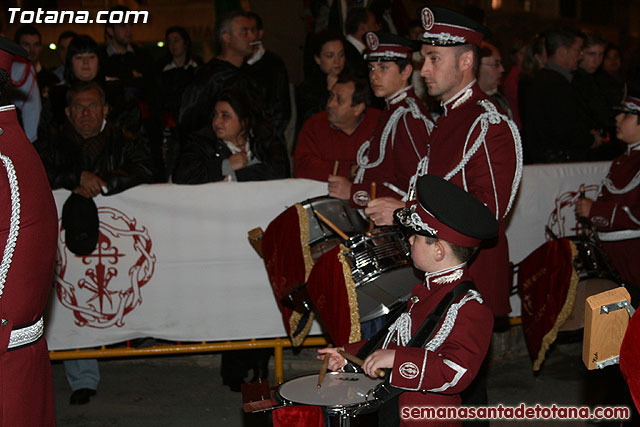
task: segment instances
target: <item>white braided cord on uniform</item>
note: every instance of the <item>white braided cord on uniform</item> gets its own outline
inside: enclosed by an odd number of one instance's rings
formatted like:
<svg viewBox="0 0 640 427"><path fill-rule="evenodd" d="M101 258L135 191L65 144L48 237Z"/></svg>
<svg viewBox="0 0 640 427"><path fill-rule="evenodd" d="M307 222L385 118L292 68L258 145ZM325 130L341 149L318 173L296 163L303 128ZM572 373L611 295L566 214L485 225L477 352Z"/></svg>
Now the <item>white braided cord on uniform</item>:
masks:
<svg viewBox="0 0 640 427"><path fill-rule="evenodd" d="M640 170L636 174L628 184L622 188L617 188L608 177L603 180L602 185L612 194L624 194L636 188L640 183Z"/></svg>
<svg viewBox="0 0 640 427"><path fill-rule="evenodd" d="M399 107L392 113L383 130L380 140L379 158L375 161L369 164L369 159L366 153L370 147L370 140L364 142L358 150L357 155L357 163L359 167L353 182L357 184L362 183L366 169L374 168L380 165L386 156L386 147L391 133L392 145L395 140L395 136L398 122L401 116L404 118L407 113L411 113L413 118L422 120L429 135L434 126L433 122L424 115L420 110L415 100L409 97L406 100L408 107ZM405 126L412 143L414 150L420 159L420 155L415 145L411 134L408 129L405 117Z"/></svg>
<svg viewBox="0 0 640 427"><path fill-rule="evenodd" d="M427 142L427 152L425 156L421 157L406 123L406 116L404 116L405 122L405 126L415 152L420 160L418 163L417 172L410 178L409 185L405 196L400 200L403 202L409 201L415 199L415 184L416 186L418 176L422 176L428 168L428 161L430 154L430 144ZM424 124L427 135L430 135L435 125L430 119L423 114L414 99L410 98L407 100L412 116L416 119L420 119Z"/></svg>
<svg viewBox="0 0 640 427"><path fill-rule="evenodd" d="M10 158L0 153L0 157L6 170L10 187L11 201L11 209L10 228L6 243L2 260L0 264L0 298L2 295L7 276L12 260L19 231L20 223L20 198L18 182L14 166Z"/></svg>
<svg viewBox="0 0 640 427"><path fill-rule="evenodd" d="M397 339L398 345L402 346L406 346L409 342L411 338L412 320L411 321L410 311L401 314L399 318L388 328L388 332L386 336L383 344L381 348L386 350L393 337L397 334Z"/></svg>
<svg viewBox="0 0 640 427"><path fill-rule="evenodd" d="M477 103L485 109L485 113L480 114L475 120L469 130L465 142L463 152L463 157L456 167L446 174L444 179L449 180L459 172L462 171L464 189L468 191L464 168L471 158L483 144L484 145L491 176L496 204L496 218L499 219L506 217L511 208L518 189L522 174L522 148L520 135L515 124L505 115L499 113L494 105L489 100L481 100ZM498 210L498 201L495 181L486 144L486 136L490 124L498 124L502 121L506 121L513 136L516 156L516 162L514 178L512 182L512 188L507 208L501 216ZM469 150L467 149L471 136L475 129L479 122L481 126L480 133Z"/></svg>
<svg viewBox="0 0 640 427"><path fill-rule="evenodd" d="M474 299L480 303L484 303L479 291L470 289L458 303L451 305L442 324L436 335L423 347L427 350L433 352L437 350L448 337L455 324L459 309L467 302Z"/></svg>

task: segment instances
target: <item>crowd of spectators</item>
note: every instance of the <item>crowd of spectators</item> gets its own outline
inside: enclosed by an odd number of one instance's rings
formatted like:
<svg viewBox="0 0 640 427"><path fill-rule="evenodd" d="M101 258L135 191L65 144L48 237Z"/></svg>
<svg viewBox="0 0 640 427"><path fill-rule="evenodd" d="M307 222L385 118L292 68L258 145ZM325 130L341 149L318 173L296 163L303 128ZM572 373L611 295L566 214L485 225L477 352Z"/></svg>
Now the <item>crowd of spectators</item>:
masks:
<svg viewBox="0 0 640 427"><path fill-rule="evenodd" d="M366 77L371 73L362 57L367 32L381 29L415 41L420 35L422 24L404 11L377 2L370 8L355 7L346 12L343 26L331 10L318 9L307 36L303 57L305 78L290 94L291 86L283 60L263 45L265 28L259 14L237 11L219 17L216 26L217 55L205 64L197 54L187 29L176 25L165 30L166 55L156 62L134 42L133 24L106 24L104 45L86 35L65 31L57 38L62 65L49 71L40 62L42 40L37 28L26 24L15 33L15 41L29 52L28 60L14 65L11 75L15 88L12 100L20 110L25 132L42 157L52 188L64 188L88 198L113 194L142 183L167 182L190 184L223 181L250 181L300 177L326 181L331 174L353 180L358 148L371 137L385 100L375 97ZM555 28L531 37L527 43L516 39L507 51L492 39L481 46L478 74L479 87L494 100L499 110L514 120L522 134L525 162L534 163L609 160L623 152L616 138L616 122L611 107L619 105L630 82L626 81L621 49L599 35L566 28ZM434 120L440 113L439 101L430 98L419 74L420 53L413 55L414 71L409 80ZM90 391L76 397L75 403L87 402L98 382L77 386ZM293 141L284 141L288 126L295 127ZM503 58L508 58L508 71Z"/></svg>
<svg viewBox="0 0 640 427"><path fill-rule="evenodd" d="M57 45L62 65L50 70L41 65L42 39L37 27L25 25L17 30L14 39L29 52L28 60L11 70L16 84L12 101L20 108L26 133L32 141L42 140L35 147L50 145L68 125L66 92L77 82L96 82L105 94L109 124L137 140L150 157L153 182L173 181L183 183L243 179L245 172L236 173L237 167L270 162L274 154L277 164L262 168L266 174L251 179L270 179L305 175L295 169L296 143L305 123L315 115L326 111L332 89L340 78L367 78L368 70L362 56L365 46L363 34L385 28L414 40L420 35L420 23L401 10L354 7L347 12L342 26L329 11L316 10L316 18L309 30L304 49L304 80L293 88L282 59L263 45L264 29L261 16L237 10L220 18L216 26L217 55L205 64L196 53L188 31L179 25L168 28L165 34L166 54L156 62L134 42L134 26L130 24L107 24L103 46L89 36L66 31L60 34ZM605 160L612 159L622 150L615 136L615 122L611 107L620 103L627 86L620 49L599 35L566 28L555 28L534 36L527 43L517 39L507 50L492 40L483 44L478 76L479 85L520 128L527 163ZM248 143L239 148L230 143L212 121L227 116L215 109L222 89L235 105L228 104ZM198 138L205 138L210 146L227 147L221 162L218 149L213 150L218 165L195 178L190 163ZM416 51L414 72L411 81L417 94L435 118L439 113L438 101L429 98L419 72L420 56ZM384 102L369 91L366 107L384 108ZM237 109L246 101L251 106L245 118L239 117ZM294 135L285 142L285 133L293 117ZM240 150L245 160L236 163L236 150ZM247 129L249 115L257 129ZM32 92L35 81L39 89L39 97ZM204 165L206 156L197 160Z"/></svg>

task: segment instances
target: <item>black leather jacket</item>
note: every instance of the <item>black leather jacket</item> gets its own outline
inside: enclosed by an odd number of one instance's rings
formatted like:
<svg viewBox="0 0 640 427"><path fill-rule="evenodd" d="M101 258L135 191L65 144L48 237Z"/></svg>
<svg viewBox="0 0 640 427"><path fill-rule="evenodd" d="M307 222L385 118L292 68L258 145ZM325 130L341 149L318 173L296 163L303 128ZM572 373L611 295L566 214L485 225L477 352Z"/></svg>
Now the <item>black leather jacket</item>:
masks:
<svg viewBox="0 0 640 427"><path fill-rule="evenodd" d="M73 190L79 185L81 173L85 170L94 173L104 181L108 190L105 194L109 195L118 193L140 184L152 182L151 160L145 148L138 140L126 136L118 129L107 124L103 131L96 136L85 140L75 131L68 121L58 136L39 140L34 145L41 157L52 189L63 188ZM87 154L83 149L84 144L93 144L97 147L96 154Z"/></svg>
<svg viewBox="0 0 640 427"><path fill-rule="evenodd" d="M191 135L182 151L173 175L173 182L180 184L197 184L220 181L225 178L222 171L223 161L231 156L231 152L225 143L217 138L211 126L207 126L198 132ZM261 127L260 130L256 130L250 144L250 149L258 162L235 171L237 181L253 181L281 179L288 177L288 161L284 145L278 138L274 137L272 132L265 127Z"/></svg>
<svg viewBox="0 0 640 427"><path fill-rule="evenodd" d="M244 91L255 102L262 108L262 90L254 78L250 69L245 65L239 68L226 61L215 58L200 67L196 72L192 82L183 92L180 106L179 123L182 133L185 137L211 123L211 116L214 109L214 102L216 94L223 88L232 88Z"/></svg>

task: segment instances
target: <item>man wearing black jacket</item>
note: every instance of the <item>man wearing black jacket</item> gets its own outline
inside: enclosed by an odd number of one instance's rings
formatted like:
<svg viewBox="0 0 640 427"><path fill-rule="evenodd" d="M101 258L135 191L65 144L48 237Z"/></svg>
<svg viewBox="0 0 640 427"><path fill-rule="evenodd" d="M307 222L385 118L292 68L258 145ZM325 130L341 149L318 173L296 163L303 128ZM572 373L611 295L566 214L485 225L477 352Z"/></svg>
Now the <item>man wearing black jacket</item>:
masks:
<svg viewBox="0 0 640 427"><path fill-rule="evenodd" d="M530 163L574 162L587 160L591 151L602 143L602 139L591 127L585 105L571 83L575 71L582 56L583 36L571 30L560 29L549 31L546 36L546 47L549 61L535 78L529 90L523 93L523 120L525 143L525 160Z"/></svg>
<svg viewBox="0 0 640 427"><path fill-rule="evenodd" d="M220 46L220 54L198 69L191 84L183 92L179 116L179 124L183 137L208 125L213 107L212 101L220 90L224 88L232 88L242 90L249 94L262 98L262 90L245 63L246 59L254 54L253 46L257 36L255 27L244 11L235 11L223 16L216 26L216 36ZM254 99L260 106L262 99Z"/></svg>
<svg viewBox="0 0 640 427"><path fill-rule="evenodd" d="M124 134L106 121L108 106L105 102L105 94L99 84L94 82L80 82L68 89L67 96L68 105L65 110L68 120L60 135L44 141L38 141L36 147L40 153L52 188L64 188L88 198L93 197L101 193L105 195L116 194L139 184L151 182L152 178L150 159L142 144L137 140Z"/></svg>
<svg viewBox="0 0 640 427"><path fill-rule="evenodd" d="M105 94L99 84L94 82L79 82L67 91L68 106L65 110L68 120L62 132L55 137L40 139L34 144L42 159L52 189L65 188L86 198L92 198L99 194L108 195L116 194L134 186L152 181L151 160L141 143L137 140L126 136L117 128L110 125L106 120L108 108L105 102ZM86 404L96 392L100 378L97 359L64 360L65 372L72 390L70 404Z"/></svg>

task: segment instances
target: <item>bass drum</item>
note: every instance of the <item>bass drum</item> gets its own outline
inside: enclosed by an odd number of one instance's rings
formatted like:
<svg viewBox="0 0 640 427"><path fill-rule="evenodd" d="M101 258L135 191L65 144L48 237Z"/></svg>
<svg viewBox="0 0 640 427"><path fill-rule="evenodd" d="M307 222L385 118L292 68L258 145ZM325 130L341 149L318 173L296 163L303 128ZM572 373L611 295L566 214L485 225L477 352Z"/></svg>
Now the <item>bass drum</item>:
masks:
<svg viewBox="0 0 640 427"><path fill-rule="evenodd" d="M355 283L361 322L365 322L379 317L388 313L395 304L403 303L409 298L416 283L422 280L421 275L413 267L410 255L410 245L406 236L398 227L379 227L360 235L352 237L348 243L348 250L345 257L350 266L352 278Z"/></svg>
<svg viewBox="0 0 640 427"><path fill-rule="evenodd" d="M576 291L574 306L572 311L566 322L558 329L561 331L569 331L578 330L584 327L586 298L599 293L615 288L619 286L615 271L611 267L606 254L600 246L595 242L588 238L580 236L573 236L568 238L576 245L577 252L573 260L573 267L578 275L579 279Z"/></svg>

